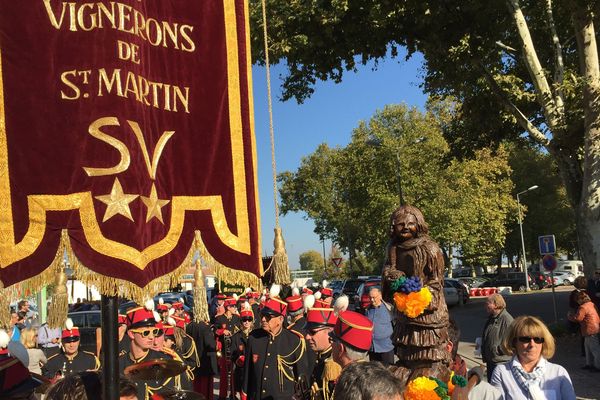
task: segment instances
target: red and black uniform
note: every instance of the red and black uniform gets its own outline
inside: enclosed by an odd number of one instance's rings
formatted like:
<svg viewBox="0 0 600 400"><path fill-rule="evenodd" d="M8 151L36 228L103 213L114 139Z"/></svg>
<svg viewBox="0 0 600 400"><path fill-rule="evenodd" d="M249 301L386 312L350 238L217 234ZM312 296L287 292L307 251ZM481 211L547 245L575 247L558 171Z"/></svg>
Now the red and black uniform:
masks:
<svg viewBox="0 0 600 400"><path fill-rule="evenodd" d="M231 336L227 336L223 333L227 330L232 336L240 329L241 321L239 316L233 313L229 316L225 313L215 318L214 328L217 339L217 347L221 352L221 356L218 361L220 372L219 399L223 399L227 397L230 379L228 375L233 373L231 359ZM236 307L236 300L232 298L225 299L225 308L227 309Z"/></svg>
<svg viewBox="0 0 600 400"><path fill-rule="evenodd" d="M213 332L208 324L202 321L198 322L192 321L186 327L186 333L193 339L200 361L200 366L193 370L194 375L193 386L194 391L204 395L208 399L212 398L213 394L213 377L217 374L218 370L216 353L217 349L216 341Z"/></svg>
<svg viewBox="0 0 600 400"><path fill-rule="evenodd" d="M306 354L306 344L303 338L292 331L282 329L278 335L272 336L262 329L256 329L249 335L245 356L243 392L249 400L267 399L272 400L290 400L294 393L295 383L301 375L308 376L308 368Z"/></svg>

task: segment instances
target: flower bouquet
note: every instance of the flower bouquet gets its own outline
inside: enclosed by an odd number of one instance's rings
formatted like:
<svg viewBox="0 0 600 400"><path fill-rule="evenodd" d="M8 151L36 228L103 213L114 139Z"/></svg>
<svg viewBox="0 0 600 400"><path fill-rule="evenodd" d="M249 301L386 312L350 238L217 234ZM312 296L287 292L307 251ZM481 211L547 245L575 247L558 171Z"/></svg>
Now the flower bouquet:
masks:
<svg viewBox="0 0 600 400"><path fill-rule="evenodd" d="M421 315L428 306L432 299L432 295L428 287L423 287L420 278L414 276L409 278L402 276L392 283L391 288L395 291L393 298L397 309L410 318L415 318Z"/></svg>

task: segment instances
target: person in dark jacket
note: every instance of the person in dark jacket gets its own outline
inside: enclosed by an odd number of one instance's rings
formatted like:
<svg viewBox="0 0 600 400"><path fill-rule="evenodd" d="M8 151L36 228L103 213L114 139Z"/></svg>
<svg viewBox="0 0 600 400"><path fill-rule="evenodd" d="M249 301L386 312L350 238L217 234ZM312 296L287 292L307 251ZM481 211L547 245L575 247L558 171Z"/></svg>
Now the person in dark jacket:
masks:
<svg viewBox="0 0 600 400"><path fill-rule="evenodd" d="M254 330L249 337L245 355L244 374L244 382L242 392L242 399L255 400L261 399L276 400L290 400L294 394L296 381L302 376L307 377L308 365L306 354L306 344L304 339L294 331L284 329L283 325L287 304L279 298L279 286L274 284L270 291L270 298L265 302L261 312L261 329Z"/></svg>
<svg viewBox="0 0 600 400"><path fill-rule="evenodd" d="M186 327L186 332L194 341L197 353L200 359L200 366L194 370L193 390L203 395L208 399L212 398L213 394L213 378L218 372L216 353L216 341L212 330L207 321L191 321Z"/></svg>
<svg viewBox="0 0 600 400"><path fill-rule="evenodd" d="M482 359L486 364L488 381L490 380L494 369L498 364L502 364L510 360L511 356L504 353L501 346L504 337L507 333L510 325L514 319L506 310L506 303L504 299L500 294L496 293L489 296L486 303L486 310L489 315L484 328L482 338Z"/></svg>

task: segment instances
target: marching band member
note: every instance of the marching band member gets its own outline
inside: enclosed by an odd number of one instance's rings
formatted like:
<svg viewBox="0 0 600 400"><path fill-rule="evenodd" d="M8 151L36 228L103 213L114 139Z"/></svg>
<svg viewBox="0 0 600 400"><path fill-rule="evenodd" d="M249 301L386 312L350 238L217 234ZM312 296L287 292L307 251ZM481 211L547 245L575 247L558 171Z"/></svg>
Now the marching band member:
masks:
<svg viewBox="0 0 600 400"><path fill-rule="evenodd" d="M227 297L224 303L225 313L216 317L214 327L218 342L217 347L221 349L221 356L219 359L220 377L219 390L219 399L226 399L229 388L229 381L228 376L232 371L231 360L227 357L231 355L231 336L237 332L240 328L240 318L237 314L237 310L236 306L237 300L233 297Z"/></svg>
<svg viewBox="0 0 600 400"><path fill-rule="evenodd" d="M210 327L208 321L191 321L186 327L186 333L193 338L197 352L200 358L200 366L193 370L194 375L193 386L194 391L203 395L208 399L213 398L213 377L217 374L218 370L216 353L217 351L216 343L214 334Z"/></svg>
<svg viewBox="0 0 600 400"><path fill-rule="evenodd" d="M291 329L296 331L300 333L304 336L306 333L306 320L304 316L303 299L299 294L298 288L294 288L292 292L292 296L288 297L285 299L288 305L287 309L287 313L289 322L287 329Z"/></svg>
<svg viewBox="0 0 600 400"><path fill-rule="evenodd" d="M256 399L289 400L294 395L295 382L299 380L301 376L307 376L306 344L304 339L294 331L284 329L283 324L288 304L279 298L280 287L274 284L269 293L269 299L265 300L261 313L261 329L257 329L251 332L246 349L244 369L244 381L241 399Z"/></svg>
<svg viewBox="0 0 600 400"><path fill-rule="evenodd" d="M79 351L80 339L80 333L78 327L73 326L73 322L69 317L65 323L65 329L62 330L61 337L62 348L60 352L48 358L48 362L44 367L44 375L51 379L58 378L69 374L86 371L94 371L99 369L100 365L100 361L93 353L85 351Z"/></svg>
<svg viewBox="0 0 600 400"><path fill-rule="evenodd" d="M245 350L249 336L254 327L254 317L252 309L249 303L247 301L243 306L240 313L241 323L241 329L233 335L231 340L232 350L232 354L231 359L234 366L234 385L236 393L241 393L241 388L243 383L245 356Z"/></svg>
<svg viewBox="0 0 600 400"><path fill-rule="evenodd" d="M305 307L307 310L307 321L306 328L307 332L305 336L306 341L311 350L316 354L316 363L310 380L312 397L315 400L328 400L332 398L335 383L341 372L341 366L332 359L332 348L329 334L332 332L337 321L337 317L333 308L311 307L314 302L314 295L307 295L305 302Z"/></svg>
<svg viewBox="0 0 600 400"><path fill-rule="evenodd" d="M154 301L151 299L146 302L144 307L136 307L127 311L127 334L130 340L130 345L126 352L119 355L119 372L123 375L126 367L146 361L157 359L170 357L164 353L153 349L155 337L162 335L160 329L156 327L156 323L160 321L160 316L154 310ZM163 380L147 381L136 381L135 383L138 389L138 400L147 400L154 392L166 387L173 387L173 378L168 378Z"/></svg>

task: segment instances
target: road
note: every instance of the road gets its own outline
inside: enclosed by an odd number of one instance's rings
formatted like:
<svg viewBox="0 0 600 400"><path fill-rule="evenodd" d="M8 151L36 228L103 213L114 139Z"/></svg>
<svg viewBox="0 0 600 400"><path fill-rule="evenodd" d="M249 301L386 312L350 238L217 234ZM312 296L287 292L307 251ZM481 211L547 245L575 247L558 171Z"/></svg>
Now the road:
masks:
<svg viewBox="0 0 600 400"><path fill-rule="evenodd" d="M539 317L547 324L554 322L554 310L552 300L552 292L549 288L541 291L534 291L527 293L516 293L505 297L508 310L513 317L521 315L531 315ZM475 337L480 337L487 317L485 310L485 298L480 297L478 298L472 298L465 306L456 306L450 309L450 314L458 324L461 329L461 337L462 341L475 343ZM572 286L556 288L556 296L557 312L559 321L565 321L568 308L568 299L569 293L573 290Z"/></svg>
<svg viewBox="0 0 600 400"><path fill-rule="evenodd" d="M600 374L587 372L580 369L585 360L581 355L580 336L576 335L567 335L556 339L556 355L550 360L566 368L572 380L578 399L600 399ZM459 346L459 352L470 368L481 363L481 359L474 356L475 339L481 336L487 316L485 309L485 298L472 298L465 306L456 306L450 309L450 316L454 318L461 330L461 342ZM505 297L508 310L514 318L521 315L532 315L540 318L547 324L552 324L555 320L551 289L527 293L516 293ZM569 293L573 290L572 286L556 288L556 301L558 321L561 324L566 324L566 316L568 309L568 301Z"/></svg>

